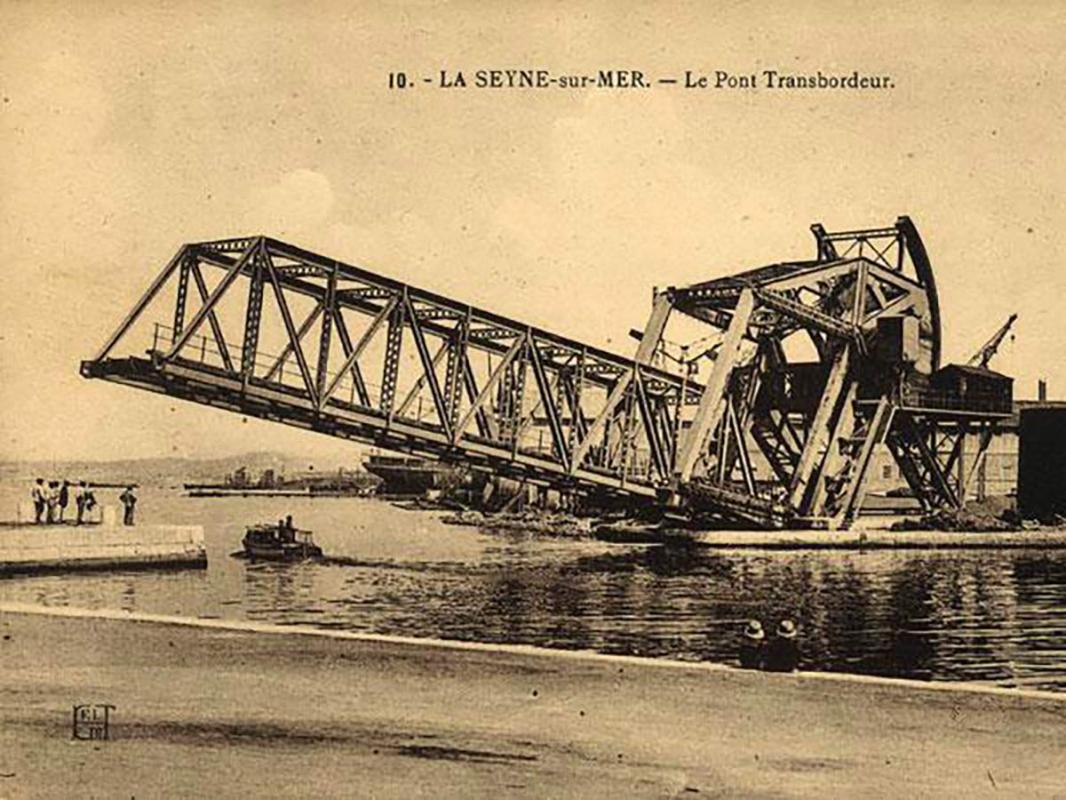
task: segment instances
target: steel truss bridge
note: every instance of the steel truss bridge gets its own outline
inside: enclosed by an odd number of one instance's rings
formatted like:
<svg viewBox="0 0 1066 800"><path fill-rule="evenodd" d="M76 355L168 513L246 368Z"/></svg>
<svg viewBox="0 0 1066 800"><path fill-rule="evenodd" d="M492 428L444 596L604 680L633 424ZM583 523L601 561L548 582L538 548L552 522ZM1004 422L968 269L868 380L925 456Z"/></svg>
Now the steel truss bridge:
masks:
<svg viewBox="0 0 1066 800"><path fill-rule="evenodd" d="M403 452L427 455L597 500L663 506L683 513L758 526L848 526L862 505L875 447L887 444L918 501L927 509L958 507L998 422L1010 415L1010 401L932 388L940 358L939 305L931 268L915 226L904 216L889 228L833 233L813 225L817 256L657 293L633 359L263 236L185 244L168 262L95 357L80 366L83 375ZM664 362L664 329L674 312L709 326L716 343L704 353L710 373L700 381L696 363L673 369ZM800 336L817 358L790 362L786 343ZM963 459L966 440L978 442L976 451Z"/></svg>

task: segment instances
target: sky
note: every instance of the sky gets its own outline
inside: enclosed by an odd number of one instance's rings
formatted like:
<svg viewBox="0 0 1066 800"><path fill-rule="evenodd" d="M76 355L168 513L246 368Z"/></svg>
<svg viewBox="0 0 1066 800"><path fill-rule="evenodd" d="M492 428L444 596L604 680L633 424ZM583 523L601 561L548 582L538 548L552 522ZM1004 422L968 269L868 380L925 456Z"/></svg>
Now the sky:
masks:
<svg viewBox="0 0 1066 800"><path fill-rule="evenodd" d="M1066 6L1055 2L1015 3L570 3L0 2L0 335L0 460L230 455L262 449L335 457L357 452L344 442L77 376L79 361L91 357L181 242L263 233L623 354L634 350L626 331L645 322L653 287L691 283L774 261L813 257L810 223L821 222L830 230L887 225L906 213L918 224L938 277L947 360L966 360L1013 311L1020 319L993 366L1016 377L1016 396L1032 397L1038 376L1048 378L1052 397L1066 398L1066 348L1057 300L1066 293L1063 187L1066 183ZM435 76L441 71L513 68L580 74L608 68L640 69L651 75L778 70L890 74L896 87L884 92L722 91L661 87L645 91L388 89L388 72Z"/></svg>

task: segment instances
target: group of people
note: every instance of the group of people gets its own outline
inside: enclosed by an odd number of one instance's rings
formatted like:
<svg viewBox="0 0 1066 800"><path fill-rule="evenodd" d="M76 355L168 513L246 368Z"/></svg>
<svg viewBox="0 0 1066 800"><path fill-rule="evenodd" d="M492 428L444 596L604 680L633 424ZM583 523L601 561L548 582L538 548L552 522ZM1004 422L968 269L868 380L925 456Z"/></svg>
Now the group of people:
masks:
<svg viewBox="0 0 1066 800"><path fill-rule="evenodd" d="M80 481L76 487L66 480L51 480L46 483L43 478L37 478L31 492L36 524L45 524L64 523L68 507L73 499L76 510L76 524L81 525L85 520L85 515L93 509L97 504L94 494L85 481Z"/></svg>
<svg viewBox="0 0 1066 800"><path fill-rule="evenodd" d="M278 539L283 542L295 542L295 537L296 529L293 523L293 516L288 514L284 520L280 519L276 528Z"/></svg>
<svg viewBox="0 0 1066 800"><path fill-rule="evenodd" d="M67 480L51 480L46 483L43 478L37 478L31 490L36 524L64 524L68 508L72 500L75 508L75 524L80 525L86 522L86 516L99 505L93 491L85 481L80 481L76 486ZM134 525L134 510L137 500L132 484L119 497L124 509L124 525Z"/></svg>
<svg viewBox="0 0 1066 800"><path fill-rule="evenodd" d="M773 637L768 638L759 620L750 620L744 630L739 652L740 665L745 668L779 672L790 672L798 670L800 655L797 639L797 629L793 620L785 619L780 622Z"/></svg>

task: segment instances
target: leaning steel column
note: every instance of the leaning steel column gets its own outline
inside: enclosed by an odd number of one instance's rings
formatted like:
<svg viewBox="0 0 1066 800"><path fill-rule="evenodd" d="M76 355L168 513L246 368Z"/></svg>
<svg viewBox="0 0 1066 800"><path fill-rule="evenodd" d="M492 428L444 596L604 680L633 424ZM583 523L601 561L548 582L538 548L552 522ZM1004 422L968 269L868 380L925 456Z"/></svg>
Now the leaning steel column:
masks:
<svg viewBox="0 0 1066 800"><path fill-rule="evenodd" d="M803 504L809 493L809 484L820 459L830 446L831 426L834 415L840 403L849 369L850 346L844 343L834 354L823 393L813 421L810 426L800 459L793 476L790 488L790 505L804 515L809 509Z"/></svg>
<svg viewBox="0 0 1066 800"><path fill-rule="evenodd" d="M250 380L254 375L255 370L263 302L263 257L261 252L254 257L247 301L241 359L241 372L242 390L246 392Z"/></svg>
<svg viewBox="0 0 1066 800"><path fill-rule="evenodd" d="M329 379L328 373L332 336L333 323L337 310L336 296L339 264L335 262L327 278L325 297L323 299L323 312L320 333L320 339L315 379L316 395L320 410Z"/></svg>
<svg viewBox="0 0 1066 800"><path fill-rule="evenodd" d="M745 288L740 295L732 318L718 353L708 382L704 390L695 416L687 434L682 440L674 476L682 483L687 483L691 478L694 467L709 433L717 427L724 411L724 397L730 376L737 360L741 343L754 308L754 297L751 288Z"/></svg>
<svg viewBox="0 0 1066 800"><path fill-rule="evenodd" d="M573 447L569 473L573 476L581 466L586 456L594 446L594 442L613 420L614 415L619 405L626 397L635 378L639 365L651 363L652 357L661 340L672 306L668 295L663 293L656 296L653 305L652 313L645 327L632 369L627 370L619 376L617 381L611 389L604 406ZM579 402L584 372L584 363L585 355L584 350L579 368L577 396ZM604 437L605 444L609 438L609 432ZM575 409L574 416L581 412Z"/></svg>
<svg viewBox="0 0 1066 800"><path fill-rule="evenodd" d="M390 314L388 320L386 343L382 376L382 386L380 396L380 411L391 425L394 414L394 404L396 392L396 386L399 370L406 302L398 302Z"/></svg>
<svg viewBox="0 0 1066 800"><path fill-rule="evenodd" d="M661 341L663 332L672 310L672 305L668 295L664 292L656 295L653 301L652 312L646 325L634 359L638 365L646 365L651 363L653 354Z"/></svg>

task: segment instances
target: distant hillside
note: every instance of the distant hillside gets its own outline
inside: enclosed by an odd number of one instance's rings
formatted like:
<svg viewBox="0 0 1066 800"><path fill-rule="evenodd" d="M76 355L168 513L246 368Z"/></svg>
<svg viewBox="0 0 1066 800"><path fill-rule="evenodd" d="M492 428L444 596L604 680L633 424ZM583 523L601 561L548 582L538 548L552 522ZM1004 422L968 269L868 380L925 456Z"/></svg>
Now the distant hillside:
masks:
<svg viewBox="0 0 1066 800"><path fill-rule="evenodd" d="M351 463L318 462L288 454L272 452L256 452L237 456L213 459L161 458L103 461L36 462L0 462L0 481L27 480L38 477L113 483L128 482L154 486L170 486L186 482L222 480L225 476L243 466L253 475L257 475L267 468L283 474L303 473L312 467L315 471L334 472L339 468L357 469L362 459L356 456Z"/></svg>

